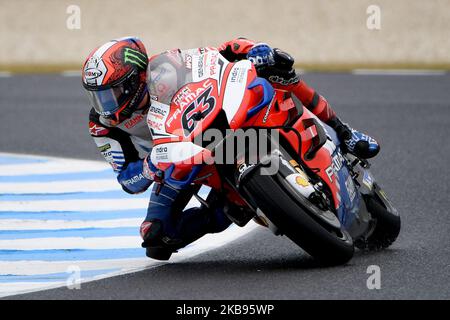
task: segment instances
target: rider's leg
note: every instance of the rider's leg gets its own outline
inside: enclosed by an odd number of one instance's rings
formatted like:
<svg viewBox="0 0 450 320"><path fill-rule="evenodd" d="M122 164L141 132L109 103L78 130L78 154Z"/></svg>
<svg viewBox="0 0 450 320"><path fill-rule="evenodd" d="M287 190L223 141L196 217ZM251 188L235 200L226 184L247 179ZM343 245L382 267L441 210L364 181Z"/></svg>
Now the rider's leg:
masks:
<svg viewBox="0 0 450 320"><path fill-rule="evenodd" d="M360 158L371 158L378 154L380 147L376 140L371 137L352 128L347 124L342 122L337 116L335 112L324 98L307 85L303 80L292 86L292 92L301 100L304 105L320 119L332 127L337 133L339 138L343 143L344 150L351 153Z"/></svg>
<svg viewBox="0 0 450 320"><path fill-rule="evenodd" d="M191 187L187 189L181 190L174 189L164 184L157 196L155 193L155 187L153 188L147 213L145 220L141 226L141 235L144 240L142 246L146 248L147 257L163 260L167 260L174 251L185 246L201 237L207 233L211 233L220 232L226 229L232 222L223 214L223 210L214 207L208 208L203 205L196 207L183 210L190 200L192 196L198 189L198 187Z"/></svg>

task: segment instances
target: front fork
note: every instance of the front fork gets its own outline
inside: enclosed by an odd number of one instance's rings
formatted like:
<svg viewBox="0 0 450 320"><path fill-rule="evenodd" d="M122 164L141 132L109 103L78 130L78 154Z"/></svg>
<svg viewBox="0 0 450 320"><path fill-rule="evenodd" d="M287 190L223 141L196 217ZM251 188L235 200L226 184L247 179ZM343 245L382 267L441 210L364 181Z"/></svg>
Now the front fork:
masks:
<svg viewBox="0 0 450 320"><path fill-rule="evenodd" d="M342 226L334 213L328 209L331 203L327 202L327 198L318 189L318 185L312 182L310 178L296 161L291 157L287 151L280 146L265 157L262 158L258 164L250 166L246 164L244 167L234 179L239 191L241 186L245 184L246 178L251 176L254 170L261 168L257 174L275 175L278 181L288 193L291 193L298 201L302 202L314 219L319 221L328 228L340 230ZM262 222L276 235L280 234L278 229L256 205L252 203L251 196L247 200L256 213L258 223ZM268 167L272 169L274 165L278 168L275 173L271 170L267 170Z"/></svg>
<svg viewBox="0 0 450 320"><path fill-rule="evenodd" d="M351 155L347 155L349 162L348 167L358 191L362 196L361 206L357 218L350 228L349 232L354 239L363 238L368 238L374 230L376 226L376 222L373 218L366 205L366 199L369 197L373 198L390 212L395 215L398 215L398 212L387 197L385 193L375 180L370 171L370 163L366 160L357 158ZM366 224L365 229L357 226Z"/></svg>

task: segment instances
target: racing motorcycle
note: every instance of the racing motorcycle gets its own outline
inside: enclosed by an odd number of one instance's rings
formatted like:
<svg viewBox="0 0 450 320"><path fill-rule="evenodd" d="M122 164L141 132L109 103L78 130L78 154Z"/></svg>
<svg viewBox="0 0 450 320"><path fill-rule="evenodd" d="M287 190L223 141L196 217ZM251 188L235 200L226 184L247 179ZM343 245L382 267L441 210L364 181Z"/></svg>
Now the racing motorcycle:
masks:
<svg viewBox="0 0 450 320"><path fill-rule="evenodd" d="M179 188L195 185L205 185L225 199L226 207L238 207L240 210L224 210L229 218L240 227L252 220L268 228L276 235L285 235L315 259L326 265L344 264L353 257L355 248L367 250L376 250L388 247L396 240L400 230L400 216L371 173L369 162L344 153L334 130L321 121L288 92L274 88L268 81L257 76L256 70L250 61L244 60L234 63L229 62L216 51L210 51L196 56L182 57L178 52L169 52L158 57L150 66L153 74L151 94L155 97L148 112L147 121L154 140L154 146L151 153L151 161L162 178L160 182ZM175 61L179 64L176 80L179 90L162 98L159 91L158 77L164 72L157 67ZM257 132L257 142L237 145L236 132L245 135L250 132ZM255 145L268 147L264 153L257 152L255 156L249 155L249 150ZM196 198L204 205L212 205L197 193ZM215 157L219 154L227 156L227 161L218 161Z"/></svg>

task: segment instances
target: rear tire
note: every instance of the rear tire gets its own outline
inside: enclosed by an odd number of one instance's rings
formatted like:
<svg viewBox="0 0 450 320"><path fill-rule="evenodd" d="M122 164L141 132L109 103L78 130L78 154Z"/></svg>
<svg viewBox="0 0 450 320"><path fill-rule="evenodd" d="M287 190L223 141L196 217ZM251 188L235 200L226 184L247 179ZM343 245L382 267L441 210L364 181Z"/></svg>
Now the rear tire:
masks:
<svg viewBox="0 0 450 320"><path fill-rule="evenodd" d="M262 212L278 227L280 231L314 258L323 264L328 265L338 265L346 263L353 257L354 249L352 238L344 229L338 230L329 226L324 226L312 217L312 213L308 212L307 206L303 206L297 197L282 186L276 179L284 179L281 175L277 174L272 176L260 174L262 168L260 168L249 174L242 186L244 193L248 195Z"/></svg>

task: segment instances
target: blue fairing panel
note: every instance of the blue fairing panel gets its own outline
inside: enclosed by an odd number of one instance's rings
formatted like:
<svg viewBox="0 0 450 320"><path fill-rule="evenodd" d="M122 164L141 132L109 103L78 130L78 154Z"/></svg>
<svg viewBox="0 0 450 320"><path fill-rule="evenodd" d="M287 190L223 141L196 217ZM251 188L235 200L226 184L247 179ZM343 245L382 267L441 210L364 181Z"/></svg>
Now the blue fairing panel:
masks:
<svg viewBox="0 0 450 320"><path fill-rule="evenodd" d="M322 122L321 123L325 129L328 136L329 137L330 137L334 144L338 147L340 144L340 142L334 129L332 128L328 125Z"/></svg>
<svg viewBox="0 0 450 320"><path fill-rule="evenodd" d="M355 187L345 162L344 159L341 160L342 166L337 173L340 188L341 204L338 209L338 216L340 221L343 226L347 228L351 225L355 218L358 213L359 208L360 204L360 195ZM337 147L332 157L337 157L337 154L340 153L340 142L334 129L324 123L322 123L326 131L328 136L333 142Z"/></svg>
<svg viewBox="0 0 450 320"><path fill-rule="evenodd" d="M338 209L338 213L339 219L341 223L345 228L349 228L358 213L361 198L359 193L347 168L345 162L343 162L343 165L337 173L340 189L341 203ZM335 154L338 152L340 151L336 151Z"/></svg>
<svg viewBox="0 0 450 320"><path fill-rule="evenodd" d="M256 114L262 109L270 104L273 98L274 94L274 90L272 86L265 78L256 77L248 87L250 90L256 87L261 87L263 91L263 95L262 99L259 103L258 105L254 106L248 110L247 115L247 119L250 118Z"/></svg>

